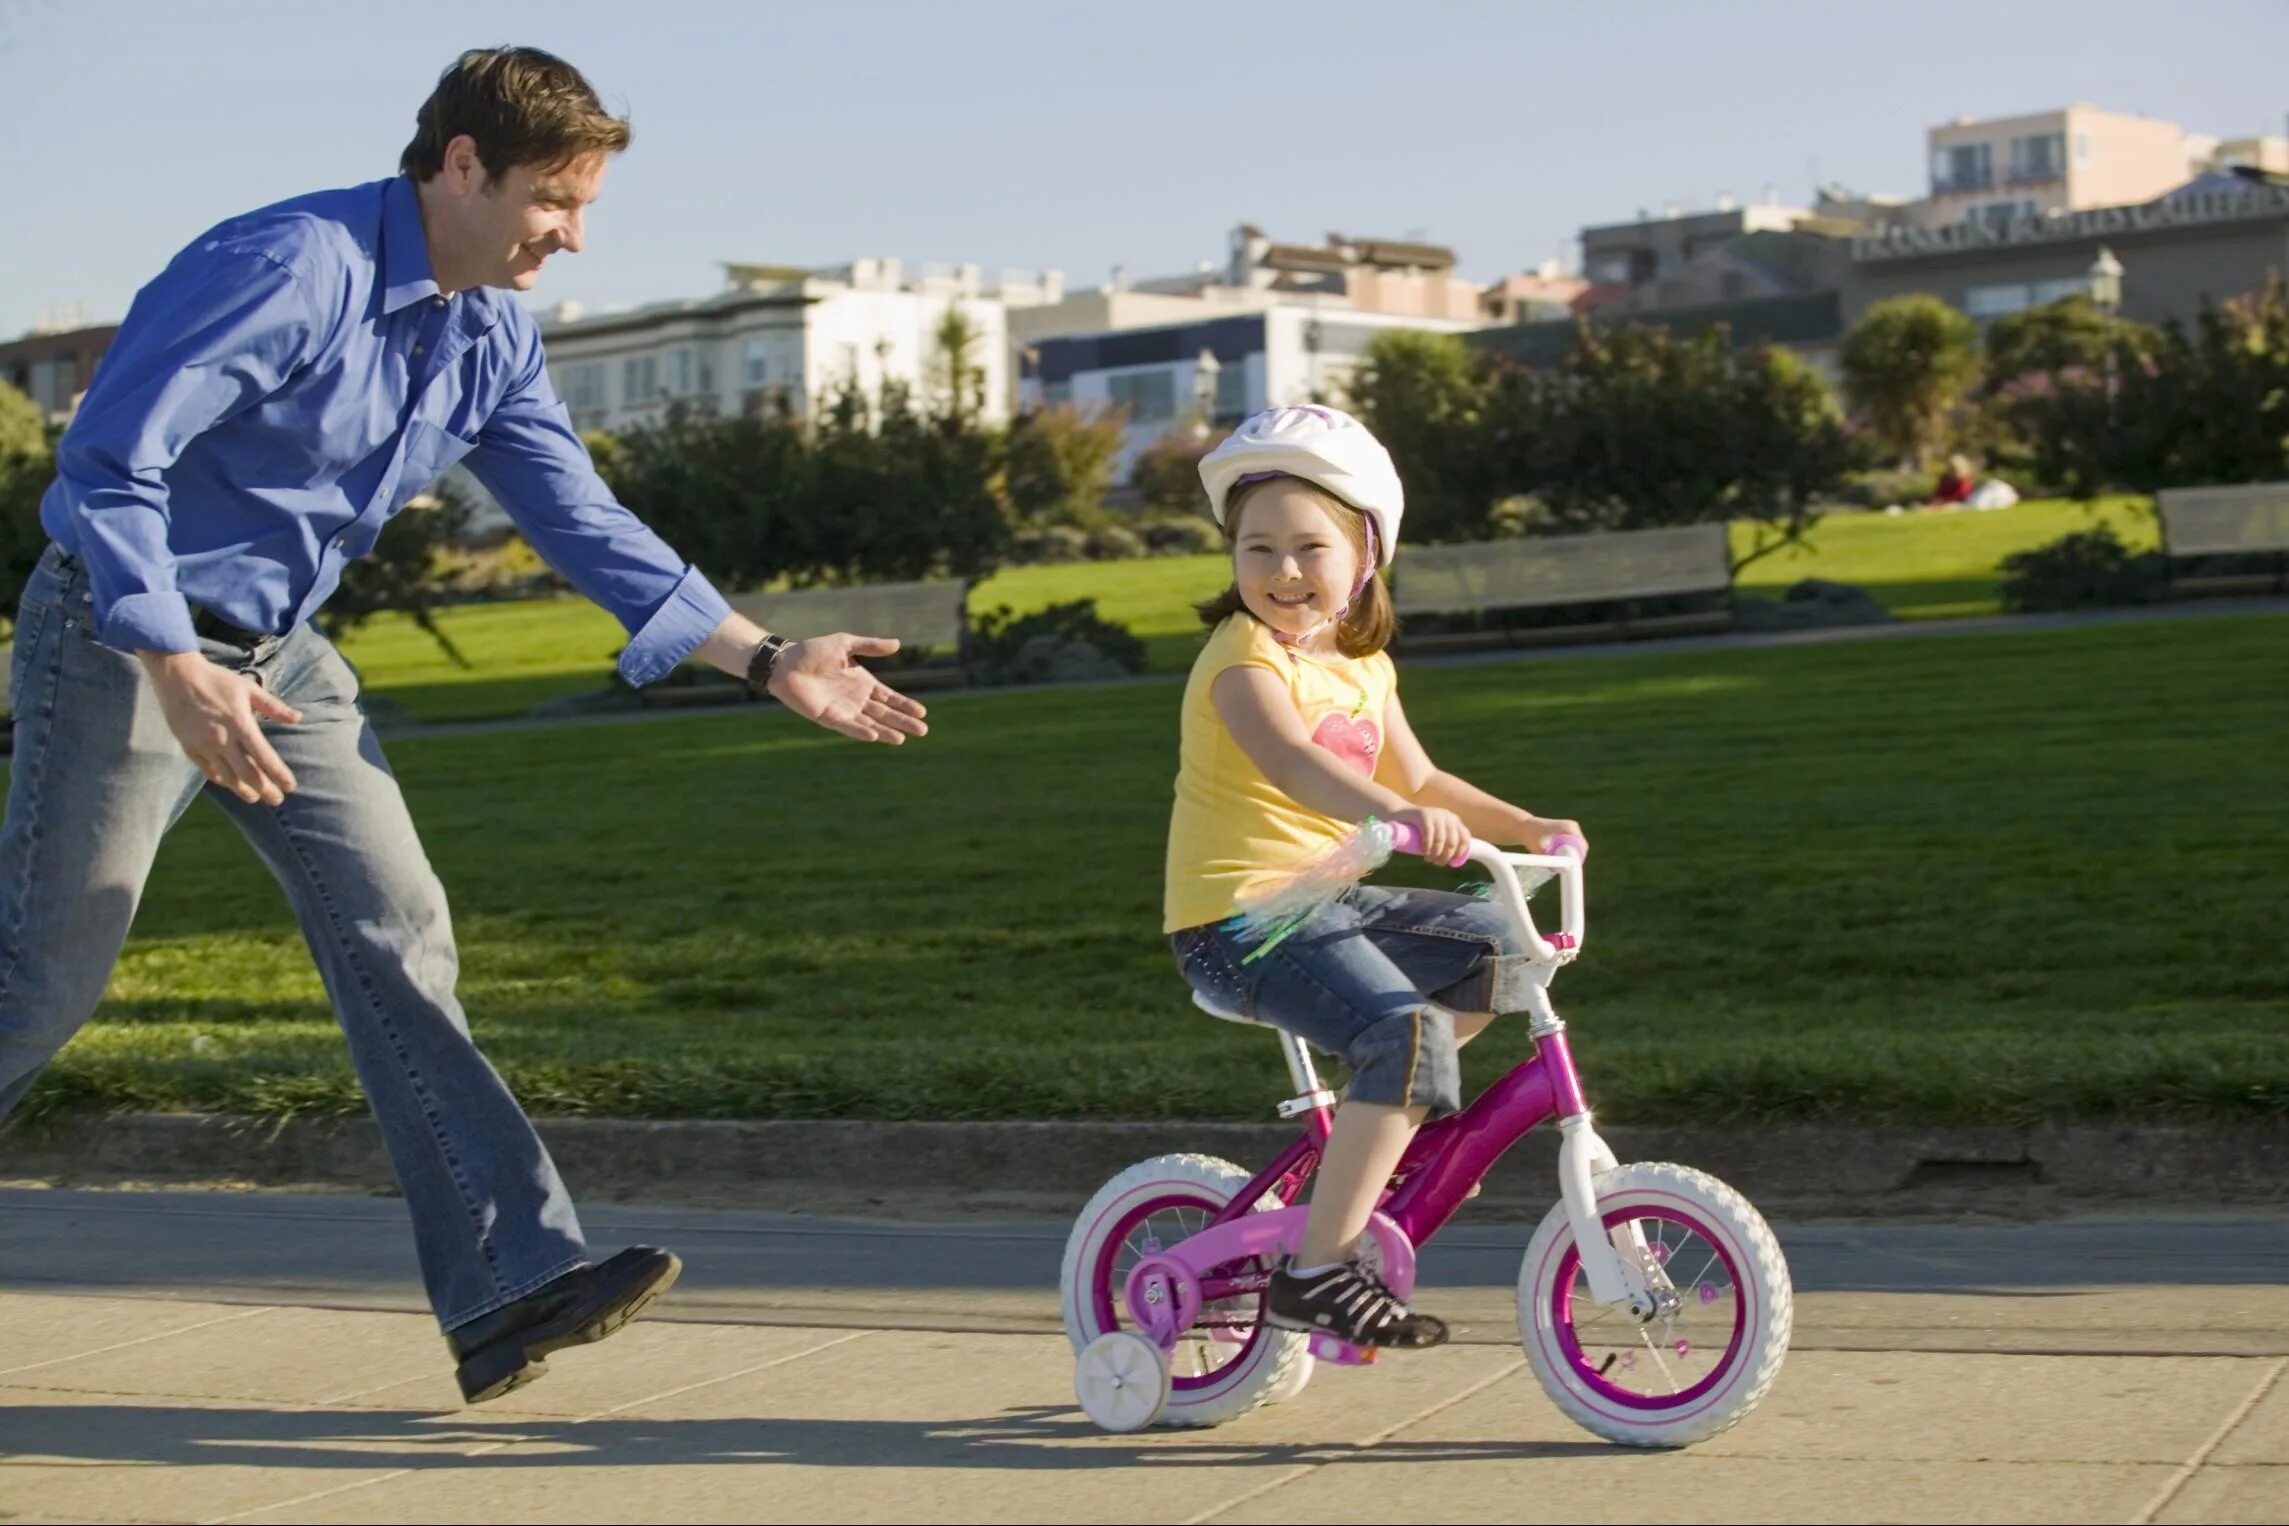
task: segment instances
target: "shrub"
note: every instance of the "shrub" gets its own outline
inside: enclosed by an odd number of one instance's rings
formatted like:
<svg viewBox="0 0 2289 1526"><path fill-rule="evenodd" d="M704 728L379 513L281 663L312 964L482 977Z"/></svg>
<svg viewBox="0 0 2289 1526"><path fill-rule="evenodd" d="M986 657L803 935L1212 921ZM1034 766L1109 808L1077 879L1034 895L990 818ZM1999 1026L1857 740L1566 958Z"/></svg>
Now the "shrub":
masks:
<svg viewBox="0 0 2289 1526"><path fill-rule="evenodd" d="M2158 599L2166 589L2169 559L2162 552L2131 553L2108 527L2072 533L2040 547L2013 554L2000 563L2002 604L2013 612L2040 612L2133 605Z"/></svg>

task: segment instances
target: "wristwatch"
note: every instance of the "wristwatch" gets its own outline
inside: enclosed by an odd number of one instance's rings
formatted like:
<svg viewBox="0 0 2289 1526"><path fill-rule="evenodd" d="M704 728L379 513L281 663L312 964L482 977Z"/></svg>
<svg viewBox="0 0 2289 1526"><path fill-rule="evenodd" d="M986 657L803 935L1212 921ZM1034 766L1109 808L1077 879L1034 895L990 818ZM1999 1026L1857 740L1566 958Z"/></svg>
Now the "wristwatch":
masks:
<svg viewBox="0 0 2289 1526"><path fill-rule="evenodd" d="M745 680L753 693L759 695L767 693L769 681L781 656L797 643L789 638L767 633L751 657Z"/></svg>

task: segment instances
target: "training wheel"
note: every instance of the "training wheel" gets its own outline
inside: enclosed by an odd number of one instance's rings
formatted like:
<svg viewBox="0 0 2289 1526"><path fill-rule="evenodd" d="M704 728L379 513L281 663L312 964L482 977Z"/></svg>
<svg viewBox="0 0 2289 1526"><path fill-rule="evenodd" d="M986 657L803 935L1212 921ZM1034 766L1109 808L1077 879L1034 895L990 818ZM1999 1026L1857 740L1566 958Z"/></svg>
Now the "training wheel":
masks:
<svg viewBox="0 0 2289 1526"><path fill-rule="evenodd" d="M1115 1330L1099 1335L1082 1348L1076 1363L1075 1392L1081 1407L1093 1422L1110 1433L1128 1433L1144 1429L1160 1417L1171 1393L1171 1374L1165 1355L1151 1340L1133 1331Z"/></svg>

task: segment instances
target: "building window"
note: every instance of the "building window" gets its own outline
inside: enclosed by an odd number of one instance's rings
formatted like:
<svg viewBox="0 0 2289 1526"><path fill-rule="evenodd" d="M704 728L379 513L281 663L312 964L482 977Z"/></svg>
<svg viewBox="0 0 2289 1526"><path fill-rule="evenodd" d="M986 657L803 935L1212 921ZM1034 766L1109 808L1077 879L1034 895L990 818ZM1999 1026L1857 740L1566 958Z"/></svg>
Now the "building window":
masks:
<svg viewBox="0 0 2289 1526"><path fill-rule="evenodd" d="M606 407L604 368L600 364L584 363L569 366L563 369L559 391L565 404L575 412L588 412Z"/></svg>
<svg viewBox="0 0 2289 1526"><path fill-rule="evenodd" d="M2064 139L2062 134L2052 133L2012 138L2010 146L2010 178L2017 183L2045 182L2063 178L2065 171Z"/></svg>
<svg viewBox="0 0 2289 1526"><path fill-rule="evenodd" d="M1965 220L1995 226L2004 226L2016 221L2038 216L2040 211L2038 204L2031 200L2014 200L1981 204L1966 209Z"/></svg>
<svg viewBox="0 0 2289 1526"><path fill-rule="evenodd" d="M770 379L769 348L761 338L750 338L745 341L742 352L743 362L742 379L744 387L751 390L768 386Z"/></svg>
<svg viewBox="0 0 2289 1526"><path fill-rule="evenodd" d="M646 406L658 401L660 391L656 356L647 355L624 359L622 377L622 397L624 406L633 408Z"/></svg>
<svg viewBox="0 0 2289 1526"><path fill-rule="evenodd" d="M1162 368L1111 375L1107 380L1109 398L1113 404L1126 410L1129 424L1165 423L1176 415L1174 374L1170 368Z"/></svg>
<svg viewBox="0 0 2289 1526"><path fill-rule="evenodd" d="M1213 406L1217 419L1239 419L1245 417L1248 411L1247 369L1244 361L1236 360L1224 364L1218 375Z"/></svg>
<svg viewBox="0 0 2289 1526"><path fill-rule="evenodd" d="M1588 274L1592 281L1601 284L1631 285L1633 278L1633 264L1630 251L1602 251L1591 259Z"/></svg>
<svg viewBox="0 0 2289 1526"><path fill-rule="evenodd" d="M1986 189L1993 184L1991 146L1985 141L1937 148L1934 152L1932 170L1932 189L1935 194Z"/></svg>
<svg viewBox="0 0 2289 1526"><path fill-rule="evenodd" d="M1044 383L1042 389L1043 406L1052 408L1069 405L1072 400L1072 383L1068 380Z"/></svg>
<svg viewBox="0 0 2289 1526"><path fill-rule="evenodd" d="M2078 164L2088 164L2092 156L2092 145L2090 137L2087 133L2076 133L2074 137L2074 161Z"/></svg>
<svg viewBox="0 0 2289 1526"><path fill-rule="evenodd" d="M697 374L694 352L690 347L678 347L667 352L666 389L671 395L678 397L689 396L696 391Z"/></svg>
<svg viewBox="0 0 2289 1526"><path fill-rule="evenodd" d="M2032 304L2031 290L2025 283L1972 287L1965 293L1964 312L1975 318L1990 318L2024 310Z"/></svg>
<svg viewBox="0 0 2289 1526"><path fill-rule="evenodd" d="M2084 276L2055 279L2034 283L2031 295L2031 305L2040 307L2078 296L2088 296L2092 290L2090 277Z"/></svg>

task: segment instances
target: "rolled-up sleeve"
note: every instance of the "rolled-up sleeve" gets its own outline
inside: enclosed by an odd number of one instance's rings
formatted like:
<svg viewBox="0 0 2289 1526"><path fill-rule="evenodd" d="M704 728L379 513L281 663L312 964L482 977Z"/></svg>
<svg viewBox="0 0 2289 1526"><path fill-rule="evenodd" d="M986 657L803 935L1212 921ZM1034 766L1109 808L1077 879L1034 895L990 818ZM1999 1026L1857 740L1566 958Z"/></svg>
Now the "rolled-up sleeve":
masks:
<svg viewBox="0 0 2289 1526"><path fill-rule="evenodd" d="M139 294L58 448L57 487L90 578L97 634L105 644L123 650L189 651L197 648L188 605L176 586L176 563L170 547L171 502L165 474L195 437L278 390L308 352L313 336L310 301L293 269L266 255L238 250L194 249L180 257Z"/></svg>
<svg viewBox="0 0 2289 1526"><path fill-rule="evenodd" d="M548 378L537 333L520 314L506 320L520 325L515 376L506 396L480 430L475 451L464 463L496 499L538 553L583 595L613 614L631 635L618 663L624 680L639 687L665 676L694 652L732 612L714 586L617 500L599 475Z"/></svg>

